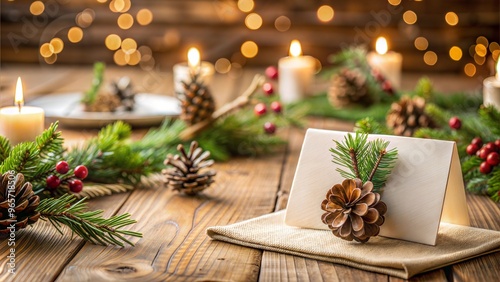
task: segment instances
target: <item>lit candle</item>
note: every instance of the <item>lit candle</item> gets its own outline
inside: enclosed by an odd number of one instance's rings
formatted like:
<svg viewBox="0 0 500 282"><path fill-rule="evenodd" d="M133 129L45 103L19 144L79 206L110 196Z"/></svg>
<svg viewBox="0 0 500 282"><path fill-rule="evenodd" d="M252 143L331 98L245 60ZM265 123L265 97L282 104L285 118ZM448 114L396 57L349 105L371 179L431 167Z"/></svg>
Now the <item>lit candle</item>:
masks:
<svg viewBox="0 0 500 282"><path fill-rule="evenodd" d="M496 67L496 76L489 77L484 80L483 83L483 104L486 106L492 105L499 110L500 110L500 61L498 61Z"/></svg>
<svg viewBox="0 0 500 282"><path fill-rule="evenodd" d="M370 52L367 57L368 62L371 67L377 70L390 82L392 87L399 90L401 83L402 54L391 51L388 52L388 47L387 40L383 37L379 37L376 42L376 52Z"/></svg>
<svg viewBox="0 0 500 282"><path fill-rule="evenodd" d="M214 73L214 67L211 63L204 61L200 61L200 52L194 47L189 49L188 54L188 61L179 63L174 65L173 69L174 85L174 89L175 93L184 93L184 88L182 82L186 82L187 83L191 81L191 76L194 74L198 74L199 76L198 80L203 82L207 85L209 85L213 77Z"/></svg>
<svg viewBox="0 0 500 282"><path fill-rule="evenodd" d="M311 85L313 81L316 65L316 59L310 56L302 56L302 51L300 43L297 39L291 42L289 56L280 59L278 64L279 70L279 91L282 102L289 103L299 100L305 97L305 95L309 93Z"/></svg>
<svg viewBox="0 0 500 282"><path fill-rule="evenodd" d="M20 78L18 78L16 86L15 101L15 106L7 107L0 109L0 134L8 138L12 146L26 141L34 141L36 137L44 131L44 112L42 108L24 106L22 83Z"/></svg>

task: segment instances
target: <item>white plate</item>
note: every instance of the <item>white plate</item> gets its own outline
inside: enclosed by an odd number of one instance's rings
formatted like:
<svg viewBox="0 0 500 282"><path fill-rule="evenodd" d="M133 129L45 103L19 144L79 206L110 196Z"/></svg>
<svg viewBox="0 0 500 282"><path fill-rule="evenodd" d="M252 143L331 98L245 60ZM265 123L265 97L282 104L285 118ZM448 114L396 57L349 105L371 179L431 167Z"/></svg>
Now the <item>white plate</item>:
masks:
<svg viewBox="0 0 500 282"><path fill-rule="evenodd" d="M68 93L66 94L52 94L43 96L27 103L26 105L40 107L44 109L47 121L52 122L58 120L62 126L86 128L89 127L101 127L107 124L120 120L125 122L135 127L142 127L158 125L167 117L177 117L180 113L180 103L176 98L154 94L142 93L138 93L135 97L135 106L133 111L129 112L122 111L116 112L87 112L83 110L83 105L80 103L83 93Z"/></svg>

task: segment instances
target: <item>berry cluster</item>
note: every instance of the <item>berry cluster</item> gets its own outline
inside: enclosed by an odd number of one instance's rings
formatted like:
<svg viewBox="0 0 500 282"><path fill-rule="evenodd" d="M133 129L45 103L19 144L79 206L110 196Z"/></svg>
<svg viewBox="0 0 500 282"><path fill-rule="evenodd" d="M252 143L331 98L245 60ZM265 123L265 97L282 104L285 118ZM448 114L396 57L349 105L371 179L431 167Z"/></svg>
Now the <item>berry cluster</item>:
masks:
<svg viewBox="0 0 500 282"><path fill-rule="evenodd" d="M479 167L479 171L484 174L488 174L492 171L494 167L500 164L500 139L493 142L489 142L485 144L483 144L482 138L476 137L471 142L466 149L466 153L469 155L475 155L484 160Z"/></svg>
<svg viewBox="0 0 500 282"><path fill-rule="evenodd" d="M56 164L54 172L56 173L50 175L46 179L46 184L49 190L54 190L58 188L63 184L66 184L71 192L77 193L81 192L83 188L83 184L82 180L86 178L88 174L88 170L86 166L80 165L74 168L72 175L67 175L70 169L68 162L64 161L60 161Z"/></svg>
<svg viewBox="0 0 500 282"><path fill-rule="evenodd" d="M393 94L394 96L394 90L390 82L391 81L388 81L380 71L374 68L373 67L371 73L372 75L380 85L383 91L392 96Z"/></svg>
<svg viewBox="0 0 500 282"><path fill-rule="evenodd" d="M268 111L268 106L265 102L260 102L255 105L254 110L255 115L259 117L264 116ZM276 80L278 77L278 69L274 66L270 66L264 71L267 77L272 80ZM263 84L262 89L265 95L269 97L274 94L274 88L273 83L267 82ZM264 125L264 131L268 134L274 134L277 128L273 122L267 121ZM272 101L269 106L274 113L279 114L282 112L282 104L278 101Z"/></svg>

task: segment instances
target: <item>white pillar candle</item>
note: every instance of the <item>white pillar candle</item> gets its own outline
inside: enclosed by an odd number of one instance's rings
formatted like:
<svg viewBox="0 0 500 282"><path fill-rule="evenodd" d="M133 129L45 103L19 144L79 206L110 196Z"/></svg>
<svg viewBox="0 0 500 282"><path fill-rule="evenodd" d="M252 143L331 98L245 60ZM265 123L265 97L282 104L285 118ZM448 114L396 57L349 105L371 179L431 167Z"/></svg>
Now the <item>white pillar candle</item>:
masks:
<svg viewBox="0 0 500 282"><path fill-rule="evenodd" d="M188 52L188 62L182 62L174 65L173 69L174 89L175 93L184 93L184 88L182 82L190 83L191 79L191 75L194 73L199 73L199 81L202 81L205 85L209 85L211 83L215 70L213 64L205 61L200 62L200 55L199 51L195 48L190 48Z"/></svg>
<svg viewBox="0 0 500 282"><path fill-rule="evenodd" d="M22 83L20 78L18 78L16 87L15 104L18 106L7 107L0 109L0 134L8 138L12 146L26 141L34 141L38 135L42 133L44 129L44 112L42 108L34 107L24 107L23 102Z"/></svg>
<svg viewBox="0 0 500 282"><path fill-rule="evenodd" d="M483 82L483 104L486 106L492 105L497 109L500 111L500 62L498 62L496 66L496 76L494 76L486 78Z"/></svg>
<svg viewBox="0 0 500 282"><path fill-rule="evenodd" d="M308 95L314 77L316 62L315 58L308 56L301 56L302 52L300 42L296 40L293 40L290 46L290 56L286 57L280 59L278 64L279 70L279 88L280 98L283 103L290 103L304 98L307 93Z"/></svg>
<svg viewBox="0 0 500 282"><path fill-rule="evenodd" d="M371 67L379 71L391 84L393 88L398 89L400 88L401 82L402 56L401 54L396 52L390 51L388 53L388 45L386 39L383 37L379 37L376 42L376 52L370 52L367 57L367 61Z"/></svg>

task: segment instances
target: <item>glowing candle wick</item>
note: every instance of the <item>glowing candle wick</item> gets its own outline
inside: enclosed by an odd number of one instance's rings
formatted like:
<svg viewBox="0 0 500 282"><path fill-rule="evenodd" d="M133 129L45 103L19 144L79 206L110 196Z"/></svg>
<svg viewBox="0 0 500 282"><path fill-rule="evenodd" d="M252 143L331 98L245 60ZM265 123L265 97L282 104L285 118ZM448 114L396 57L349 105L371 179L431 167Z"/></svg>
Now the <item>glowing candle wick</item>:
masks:
<svg viewBox="0 0 500 282"><path fill-rule="evenodd" d="M15 103L18 107L20 113L24 102L23 95L22 82L20 77L19 76L16 85L15 99Z"/></svg>

